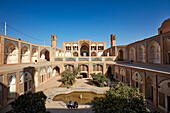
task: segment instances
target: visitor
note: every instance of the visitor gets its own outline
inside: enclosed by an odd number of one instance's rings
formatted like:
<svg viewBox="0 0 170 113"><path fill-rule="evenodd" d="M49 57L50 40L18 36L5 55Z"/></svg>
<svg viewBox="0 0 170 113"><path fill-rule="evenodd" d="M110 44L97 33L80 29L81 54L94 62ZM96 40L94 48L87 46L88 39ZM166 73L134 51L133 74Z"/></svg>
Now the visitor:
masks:
<svg viewBox="0 0 170 113"><path fill-rule="evenodd" d="M74 103L74 107L75 109L78 108L78 102L76 100Z"/></svg>
<svg viewBox="0 0 170 113"><path fill-rule="evenodd" d="M72 110L73 106L73 105L72 101L69 101L68 106L69 110L71 108Z"/></svg>

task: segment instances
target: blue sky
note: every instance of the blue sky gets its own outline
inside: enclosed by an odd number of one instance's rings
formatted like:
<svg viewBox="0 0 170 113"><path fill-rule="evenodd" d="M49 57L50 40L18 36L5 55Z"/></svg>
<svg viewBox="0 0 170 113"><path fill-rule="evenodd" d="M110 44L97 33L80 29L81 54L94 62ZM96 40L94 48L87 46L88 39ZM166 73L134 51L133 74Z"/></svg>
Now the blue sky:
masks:
<svg viewBox="0 0 170 113"><path fill-rule="evenodd" d="M161 25L162 22L170 16L170 0L57 0L0 0L0 22L7 22L7 24L24 33L41 40L45 40L50 43L50 44L46 43L47 45L51 45L51 39L51 35L54 34L58 36L58 47L62 49L62 42L68 42L77 41L81 39L90 39L93 41L103 41L107 42L107 47L110 47L110 34L116 34L117 39L115 44L120 45L126 44L156 35L157 35L157 30ZM34 40L19 33L18 33L7 26L7 35L12 37L21 39L32 43L44 45L42 41ZM3 24L0 24L0 29L3 28ZM4 34L1 30L0 34Z"/></svg>

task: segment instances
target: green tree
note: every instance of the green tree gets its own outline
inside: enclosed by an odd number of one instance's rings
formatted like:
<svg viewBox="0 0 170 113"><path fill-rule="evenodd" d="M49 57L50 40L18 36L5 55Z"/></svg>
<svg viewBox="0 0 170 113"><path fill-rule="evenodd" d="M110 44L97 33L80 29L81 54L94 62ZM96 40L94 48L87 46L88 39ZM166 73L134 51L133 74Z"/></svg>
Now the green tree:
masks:
<svg viewBox="0 0 170 113"><path fill-rule="evenodd" d="M146 101L142 93L139 92L139 89L135 89L126 85L122 84L123 83L118 83L117 85L112 88L108 91L106 92L106 96L102 98L95 98L93 101L93 110L97 113L149 113L149 109L148 111Z"/></svg>
<svg viewBox="0 0 170 113"><path fill-rule="evenodd" d="M78 67L74 67L73 72L74 77L75 76L81 72L81 67L79 65Z"/></svg>
<svg viewBox="0 0 170 113"><path fill-rule="evenodd" d="M14 101L11 103L12 109L7 113L46 113L45 102L47 97L42 91L40 92L35 93L29 92L20 96Z"/></svg>
<svg viewBox="0 0 170 113"><path fill-rule="evenodd" d="M68 84L73 85L75 81L75 77L74 77L72 72L69 70L65 70L67 71L63 71L61 74L61 75L63 79L63 82L66 86Z"/></svg>
<svg viewBox="0 0 170 113"><path fill-rule="evenodd" d="M107 79L105 75L101 73L95 74L94 72L93 74L91 74L92 79L93 77L93 83L99 87L104 87L104 83Z"/></svg>

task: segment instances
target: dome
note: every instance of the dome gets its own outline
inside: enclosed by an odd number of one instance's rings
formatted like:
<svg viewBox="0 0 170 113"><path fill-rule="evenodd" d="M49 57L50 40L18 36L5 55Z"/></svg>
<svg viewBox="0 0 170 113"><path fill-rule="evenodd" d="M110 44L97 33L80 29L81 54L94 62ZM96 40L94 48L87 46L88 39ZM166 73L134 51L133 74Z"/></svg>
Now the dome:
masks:
<svg viewBox="0 0 170 113"><path fill-rule="evenodd" d="M161 27L165 26L170 25L170 18L166 19L162 24Z"/></svg>

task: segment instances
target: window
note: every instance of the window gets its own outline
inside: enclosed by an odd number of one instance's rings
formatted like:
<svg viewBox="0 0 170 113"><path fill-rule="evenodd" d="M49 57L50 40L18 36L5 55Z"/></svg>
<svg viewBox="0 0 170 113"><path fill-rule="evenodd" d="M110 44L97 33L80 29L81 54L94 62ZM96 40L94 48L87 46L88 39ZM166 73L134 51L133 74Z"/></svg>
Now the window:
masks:
<svg viewBox="0 0 170 113"><path fill-rule="evenodd" d="M78 46L73 46L73 50L78 50Z"/></svg>
<svg viewBox="0 0 170 113"><path fill-rule="evenodd" d="M105 48L102 46L98 46L98 50L103 50Z"/></svg>
<svg viewBox="0 0 170 113"><path fill-rule="evenodd" d="M91 46L91 50L96 50L96 46Z"/></svg>
<svg viewBox="0 0 170 113"><path fill-rule="evenodd" d="M71 50L71 46L66 46L66 50Z"/></svg>

